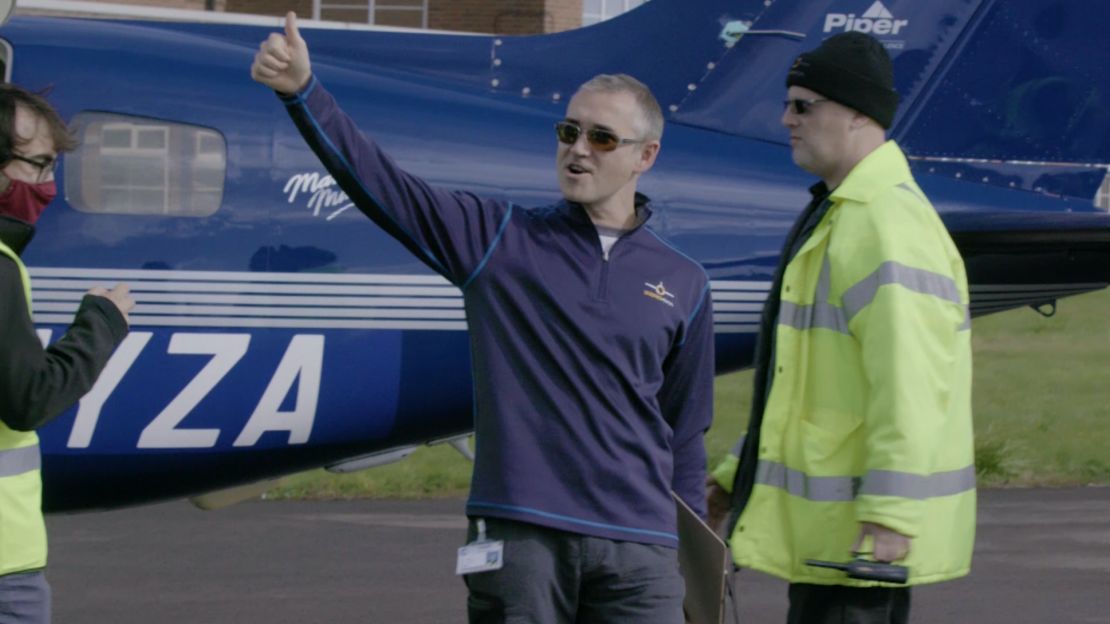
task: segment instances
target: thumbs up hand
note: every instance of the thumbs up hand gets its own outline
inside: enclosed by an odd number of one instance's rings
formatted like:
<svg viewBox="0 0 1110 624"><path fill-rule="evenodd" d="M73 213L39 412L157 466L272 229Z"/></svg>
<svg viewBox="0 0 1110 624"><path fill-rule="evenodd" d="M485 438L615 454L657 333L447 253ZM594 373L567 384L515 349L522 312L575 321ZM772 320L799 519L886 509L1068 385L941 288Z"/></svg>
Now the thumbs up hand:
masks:
<svg viewBox="0 0 1110 624"><path fill-rule="evenodd" d="M301 38L296 21L296 14L291 11L286 16L284 34L272 33L262 42L251 67L251 76L254 80L279 92L290 94L298 92L307 84L311 76L311 66L306 42Z"/></svg>

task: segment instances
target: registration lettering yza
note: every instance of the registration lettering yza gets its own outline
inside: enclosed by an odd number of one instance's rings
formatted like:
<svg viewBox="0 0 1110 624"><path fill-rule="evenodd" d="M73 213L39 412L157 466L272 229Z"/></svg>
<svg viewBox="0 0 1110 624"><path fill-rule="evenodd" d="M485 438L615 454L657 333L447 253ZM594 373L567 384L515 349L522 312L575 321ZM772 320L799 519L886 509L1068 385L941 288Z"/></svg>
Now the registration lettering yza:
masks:
<svg viewBox="0 0 1110 624"><path fill-rule="evenodd" d="M303 444L309 441L317 412L324 353L324 335L299 334L293 336L250 416L233 442L234 447L253 447L266 432L287 432L289 445ZM195 448L214 448L222 432L221 428L186 428L181 424L192 411L247 354L252 335L177 332L170 337L167 355L207 355L211 358L176 394L142 431L135 446L142 449ZM105 403L150 342L154 333L137 331L129 334L113 355L94 387L81 399L67 443L67 448L89 448ZM282 411L282 401L295 390L296 399L291 409ZM40 330L38 335L45 345L52 334L49 330Z"/></svg>

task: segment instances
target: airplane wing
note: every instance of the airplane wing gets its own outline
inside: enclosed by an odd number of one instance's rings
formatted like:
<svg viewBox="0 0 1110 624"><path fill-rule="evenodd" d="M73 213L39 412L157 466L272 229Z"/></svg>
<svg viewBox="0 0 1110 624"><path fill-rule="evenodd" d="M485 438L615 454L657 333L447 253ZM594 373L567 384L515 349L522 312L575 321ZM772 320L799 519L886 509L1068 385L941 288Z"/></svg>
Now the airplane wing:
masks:
<svg viewBox="0 0 1110 624"><path fill-rule="evenodd" d="M1107 225L1107 215L1079 214L997 213L986 215L971 212L946 215L945 221L966 263L971 291L971 311L973 317L1025 306L1040 308L1047 305L1054 309L1056 299L1102 289L1110 285L1110 229Z"/></svg>

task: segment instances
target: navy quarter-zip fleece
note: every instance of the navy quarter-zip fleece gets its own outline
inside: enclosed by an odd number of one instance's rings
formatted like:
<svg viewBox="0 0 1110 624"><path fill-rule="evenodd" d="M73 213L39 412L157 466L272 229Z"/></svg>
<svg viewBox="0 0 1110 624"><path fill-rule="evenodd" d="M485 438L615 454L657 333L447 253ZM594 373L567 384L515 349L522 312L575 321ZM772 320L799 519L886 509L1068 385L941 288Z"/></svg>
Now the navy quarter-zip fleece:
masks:
<svg viewBox="0 0 1110 624"><path fill-rule="evenodd" d="M674 249L644 224L623 235L604 258L595 227L581 205L565 202L531 210L464 192L440 190L399 169L338 107L330 94L313 78L300 94L282 98L303 137L357 207L427 264L462 290L470 336L474 376L476 457L467 514L504 518L597 537L675 547L677 543L673 490L704 517L705 433L712 419L713 343L709 279L700 265ZM637 196L638 209L647 221L651 211L645 197Z"/></svg>

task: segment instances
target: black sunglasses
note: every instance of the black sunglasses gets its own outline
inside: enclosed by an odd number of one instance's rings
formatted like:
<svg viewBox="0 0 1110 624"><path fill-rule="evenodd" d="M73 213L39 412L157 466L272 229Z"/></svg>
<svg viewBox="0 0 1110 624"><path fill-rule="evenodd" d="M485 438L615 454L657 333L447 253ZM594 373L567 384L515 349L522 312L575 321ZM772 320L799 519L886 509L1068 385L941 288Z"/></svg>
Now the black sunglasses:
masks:
<svg viewBox="0 0 1110 624"><path fill-rule="evenodd" d="M55 171L58 163L58 159L47 158L41 161L35 160L13 153L10 158L32 165L37 168L38 172L36 181L41 182L45 180L49 174Z"/></svg>
<svg viewBox="0 0 1110 624"><path fill-rule="evenodd" d="M593 128L585 131L586 139L591 147L600 151L612 151L625 144L642 143L644 140L622 139L612 132L605 129ZM568 121L562 121L555 124L555 130L559 141L568 145L573 145L584 131L579 125Z"/></svg>
<svg viewBox="0 0 1110 624"><path fill-rule="evenodd" d="M784 108L792 107L795 114L800 115L805 115L813 105L817 104L817 103L829 101L828 99L788 99L783 102Z"/></svg>

